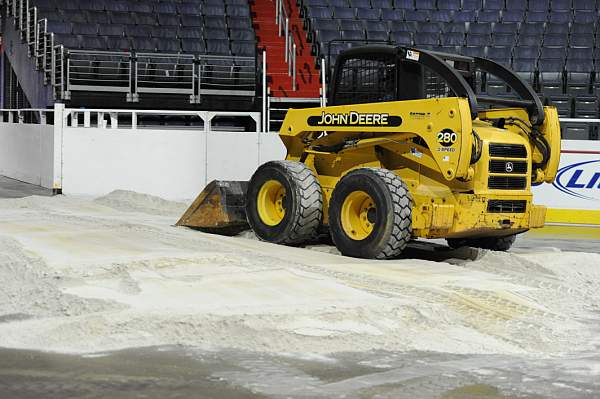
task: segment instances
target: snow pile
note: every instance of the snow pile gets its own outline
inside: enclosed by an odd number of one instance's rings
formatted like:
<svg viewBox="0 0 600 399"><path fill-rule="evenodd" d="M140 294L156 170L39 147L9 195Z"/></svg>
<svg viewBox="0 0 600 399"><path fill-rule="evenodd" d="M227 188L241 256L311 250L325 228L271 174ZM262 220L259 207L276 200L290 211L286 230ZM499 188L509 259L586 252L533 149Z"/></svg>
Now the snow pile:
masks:
<svg viewBox="0 0 600 399"><path fill-rule="evenodd" d="M135 193L116 192L94 201L61 197L0 201L0 281L0 346L71 352L93 352L136 346L176 344L194 345L211 350L224 347L273 352L332 352L376 349L397 350L426 350L459 353L550 354L590 349L597 345L598 305L600 301L600 255L529 250L521 253L481 252L478 257L460 257L460 251L452 252L446 261L409 260L373 261L345 258L322 246L315 250L278 246L243 237L222 237L171 226L172 216L181 213L186 206Z"/></svg>
<svg viewBox="0 0 600 399"><path fill-rule="evenodd" d="M116 190L106 195L95 199L94 202L124 212L139 212L153 215L170 216L181 216L188 206L183 203L166 200L155 196L123 190Z"/></svg>

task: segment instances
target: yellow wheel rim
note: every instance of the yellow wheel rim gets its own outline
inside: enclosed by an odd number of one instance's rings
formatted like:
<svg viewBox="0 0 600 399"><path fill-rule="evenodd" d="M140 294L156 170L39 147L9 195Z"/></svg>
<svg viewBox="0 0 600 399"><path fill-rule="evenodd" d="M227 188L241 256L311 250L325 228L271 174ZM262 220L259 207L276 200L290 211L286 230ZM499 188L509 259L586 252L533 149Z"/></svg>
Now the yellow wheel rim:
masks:
<svg viewBox="0 0 600 399"><path fill-rule="evenodd" d="M264 224L271 226L276 226L282 221L285 215L284 200L286 191L283 185L279 182L275 180L267 180L259 190L257 201L257 209L259 217Z"/></svg>
<svg viewBox="0 0 600 399"><path fill-rule="evenodd" d="M347 196L342 205L341 210L341 221L344 232L351 238L355 240L364 240L371 234L375 227L376 213L376 209L374 201L366 192L360 191L354 191Z"/></svg>

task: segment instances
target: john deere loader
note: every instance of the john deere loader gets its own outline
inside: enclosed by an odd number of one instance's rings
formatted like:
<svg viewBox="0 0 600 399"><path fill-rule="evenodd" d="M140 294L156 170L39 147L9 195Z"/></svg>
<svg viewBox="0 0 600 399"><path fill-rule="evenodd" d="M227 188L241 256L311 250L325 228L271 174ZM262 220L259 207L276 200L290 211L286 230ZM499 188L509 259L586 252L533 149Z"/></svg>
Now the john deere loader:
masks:
<svg viewBox="0 0 600 399"><path fill-rule="evenodd" d="M285 160L265 163L256 170L249 182L211 182L177 224L212 232L232 234L249 225L261 240L288 245L301 245L324 233L329 235L341 254L354 257L386 259L398 256L412 238L445 238L452 248L464 245L495 250L508 250L518 234L544 225L546 208L532 203L531 185L552 183L556 176L560 153L560 129L556 108L543 106L533 89L511 70L488 59L446 54L400 47L370 45L347 50L338 56L332 78L327 107L289 110L279 133L288 153ZM502 83L508 88L501 98L481 94L486 79Z"/></svg>

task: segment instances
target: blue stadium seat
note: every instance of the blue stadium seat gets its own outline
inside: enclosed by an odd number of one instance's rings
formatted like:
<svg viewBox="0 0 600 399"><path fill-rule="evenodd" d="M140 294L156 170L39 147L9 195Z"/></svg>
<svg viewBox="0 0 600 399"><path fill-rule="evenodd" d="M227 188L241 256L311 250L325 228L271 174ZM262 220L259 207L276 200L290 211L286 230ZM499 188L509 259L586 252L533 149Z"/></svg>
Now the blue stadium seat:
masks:
<svg viewBox="0 0 600 399"><path fill-rule="evenodd" d="M488 10L495 10L500 11L504 9L505 8L505 4L504 0L485 0L484 4L483 9Z"/></svg>
<svg viewBox="0 0 600 399"><path fill-rule="evenodd" d="M459 33L452 32L448 33L444 33L444 34L440 36L442 46L463 46L465 43L465 37L463 33Z"/></svg>
<svg viewBox="0 0 600 399"><path fill-rule="evenodd" d="M505 10L502 15L502 21L505 23L520 23L524 21L525 15L524 11L520 10Z"/></svg>
<svg viewBox="0 0 600 399"><path fill-rule="evenodd" d="M416 9L425 10L433 10L437 9L435 0L417 0L415 3Z"/></svg>
<svg viewBox="0 0 600 399"><path fill-rule="evenodd" d="M530 35L522 34L518 36L517 43L518 46L522 46L526 47L533 46L539 47L542 43L543 37L541 34L534 34Z"/></svg>
<svg viewBox="0 0 600 399"><path fill-rule="evenodd" d="M547 12L550 8L550 4L549 0L529 0L528 7L529 11L532 12Z"/></svg>
<svg viewBox="0 0 600 399"><path fill-rule="evenodd" d="M548 34L544 36L543 45L547 47L567 47L569 43L569 39L567 35L561 34Z"/></svg>
<svg viewBox="0 0 600 399"><path fill-rule="evenodd" d="M466 45L469 46L480 46L485 47L486 45L490 44L491 40L490 39L490 35L478 34L470 34L470 33L466 35Z"/></svg>
<svg viewBox="0 0 600 399"><path fill-rule="evenodd" d="M412 10L408 10L404 12L405 19L406 21L427 22L428 22L430 18L430 14L428 10L418 10L414 11Z"/></svg>
<svg viewBox="0 0 600 399"><path fill-rule="evenodd" d="M242 17L250 17L250 11L249 7L240 5L227 5L226 8L225 14L229 16ZM204 15L210 15L208 14L204 13L206 14ZM222 14L218 14L216 15L220 15Z"/></svg>
<svg viewBox="0 0 600 399"><path fill-rule="evenodd" d="M391 32L390 37L391 40L398 45L412 46L414 43L412 39L412 34L408 32L397 31L395 32Z"/></svg>
<svg viewBox="0 0 600 399"><path fill-rule="evenodd" d="M569 32L569 26L565 24L549 23L547 23L546 28L546 33L549 34L568 34Z"/></svg>
<svg viewBox="0 0 600 399"><path fill-rule="evenodd" d="M380 20L381 12L380 10L368 8L356 8L356 17L361 20Z"/></svg>
<svg viewBox="0 0 600 399"><path fill-rule="evenodd" d="M364 29L364 25L366 21L365 21L346 19L347 20L342 20L338 21L339 27L340 30L357 31L363 31Z"/></svg>
<svg viewBox="0 0 600 399"><path fill-rule="evenodd" d="M349 5L348 0L328 0L328 3L330 7L337 7L344 8L349 7Z"/></svg>
<svg viewBox="0 0 600 399"><path fill-rule="evenodd" d="M181 39L202 39L203 37L203 31L201 28L187 27L182 27L184 28L179 28L178 31L177 36Z"/></svg>
<svg viewBox="0 0 600 399"><path fill-rule="evenodd" d="M187 53L198 54L202 54L206 53L206 48L204 40L190 39L181 39L182 47L183 52Z"/></svg>
<svg viewBox="0 0 600 399"><path fill-rule="evenodd" d="M366 39L365 36L364 31L360 30L361 31L355 30L342 30L341 32L340 30L341 39L347 41L363 41Z"/></svg>
<svg viewBox="0 0 600 399"><path fill-rule="evenodd" d="M447 23L442 26L442 31L445 33L460 33L465 34L466 32L466 25L463 23Z"/></svg>
<svg viewBox="0 0 600 399"><path fill-rule="evenodd" d="M511 60L511 47L486 47L486 56L492 60L507 66L510 66Z"/></svg>
<svg viewBox="0 0 600 399"><path fill-rule="evenodd" d="M573 16L573 24L594 24L597 22L598 18L598 12L596 11L575 11L574 15Z"/></svg>
<svg viewBox="0 0 600 399"><path fill-rule="evenodd" d="M495 34L504 34L502 33L511 34L516 34L520 26L516 23L497 23L496 25L495 23L492 32ZM543 29L543 24L542 27Z"/></svg>
<svg viewBox="0 0 600 399"><path fill-rule="evenodd" d="M392 0L371 0L371 4L374 9L379 9L386 10L393 9L393 4Z"/></svg>
<svg viewBox="0 0 600 399"><path fill-rule="evenodd" d="M571 27L571 34L594 34L595 28L594 24L585 24L579 23L581 24L573 24Z"/></svg>
<svg viewBox="0 0 600 399"><path fill-rule="evenodd" d="M393 9L393 4L392 0L371 0L371 5L374 9L378 9L387 10Z"/></svg>
<svg viewBox="0 0 600 399"><path fill-rule="evenodd" d="M50 34L50 32L57 34L71 34L72 32L72 24L67 22L49 21L47 23L47 30Z"/></svg>
<svg viewBox="0 0 600 399"><path fill-rule="evenodd" d="M414 37L414 45L417 47L428 48L432 46L439 46L439 34L426 32L424 33L420 33Z"/></svg>
<svg viewBox="0 0 600 399"><path fill-rule="evenodd" d="M525 23L523 24L522 24L519 30L519 34L530 35L540 35L544 33L544 28L545 30L544 24L536 23Z"/></svg>
<svg viewBox="0 0 600 399"><path fill-rule="evenodd" d="M469 25L469 29L468 32L472 34L491 34L492 32L492 25L489 23L474 23Z"/></svg>
<svg viewBox="0 0 600 399"><path fill-rule="evenodd" d="M417 27L416 31L420 33L426 32L427 33L434 33L439 34L442 30L441 25L438 23L433 23L419 22L418 24L417 22Z"/></svg>
<svg viewBox="0 0 600 399"><path fill-rule="evenodd" d="M124 34L124 25L114 24L100 24L98 30L99 28L98 34L104 36L121 36L121 38Z"/></svg>
<svg viewBox="0 0 600 399"><path fill-rule="evenodd" d="M201 15L202 13L201 3L189 2L183 2L185 3L181 3L177 4L177 10L180 15Z"/></svg>
<svg viewBox="0 0 600 399"><path fill-rule="evenodd" d="M485 47L477 46L465 46L460 49L462 54L467 56L474 57L485 57L486 55Z"/></svg>
<svg viewBox="0 0 600 399"><path fill-rule="evenodd" d="M512 47L515 45L517 36L516 33L500 33L496 34L492 34L492 43L494 46L505 47Z"/></svg>
<svg viewBox="0 0 600 399"><path fill-rule="evenodd" d="M216 28L212 28L204 31L204 35L203 35L205 39L228 39L229 35L227 29L224 28L220 29Z"/></svg>
<svg viewBox="0 0 600 399"><path fill-rule="evenodd" d="M198 15L187 14L185 15L181 15L181 18L180 18L182 26L189 27L200 27L204 26L204 21L202 17Z"/></svg>
<svg viewBox="0 0 600 399"><path fill-rule="evenodd" d="M433 22L448 23L452 21L453 21L453 13L452 11L444 10L435 10L430 12L430 21Z"/></svg>
<svg viewBox="0 0 600 399"><path fill-rule="evenodd" d="M366 33L366 38L368 42L385 42L389 41L389 35L387 31L371 31L367 30Z"/></svg>
<svg viewBox="0 0 600 399"><path fill-rule="evenodd" d="M229 31L229 35L230 39L235 40L255 41L256 39L254 30L250 29L244 29L230 28Z"/></svg>
<svg viewBox="0 0 600 399"><path fill-rule="evenodd" d="M152 32L155 25L125 25L125 32L126 36L131 37L138 37L143 38L141 37L149 38L152 36Z"/></svg>
<svg viewBox="0 0 600 399"><path fill-rule="evenodd" d="M462 0L462 10L477 11L481 10L483 7L483 1L481 0Z"/></svg>
<svg viewBox="0 0 600 399"><path fill-rule="evenodd" d="M229 45L229 39L205 39L206 45L207 53L211 54L220 55L231 55L231 51Z"/></svg>
<svg viewBox="0 0 600 399"><path fill-rule="evenodd" d="M456 11L461 9L461 4L460 0L438 0L437 3L437 7L439 10Z"/></svg>
<svg viewBox="0 0 600 399"><path fill-rule="evenodd" d="M402 22L390 23L390 31L394 32L399 31L408 32L412 33L417 31L417 23L413 21L408 21L406 22Z"/></svg>
<svg viewBox="0 0 600 399"><path fill-rule="evenodd" d="M528 1L526 0L506 0L506 10L517 10L524 11L528 9Z"/></svg>
<svg viewBox="0 0 600 399"><path fill-rule="evenodd" d="M349 0L349 4L351 8L371 8L371 2L368 0Z"/></svg>
<svg viewBox="0 0 600 399"><path fill-rule="evenodd" d="M572 6L571 4L571 0L551 0L551 4L550 8L552 12L561 11L570 11Z"/></svg>
<svg viewBox="0 0 600 399"><path fill-rule="evenodd" d="M415 8L415 4L414 0L393 0L394 2L394 8L397 9L410 10L414 10Z"/></svg>
<svg viewBox="0 0 600 399"><path fill-rule="evenodd" d="M333 10L333 17L336 19L355 19L356 16L355 9L349 8L334 7Z"/></svg>
<svg viewBox="0 0 600 399"><path fill-rule="evenodd" d="M222 16L226 14L224 5L211 4L207 4L202 7L202 11L203 15L208 16Z"/></svg>
<svg viewBox="0 0 600 399"><path fill-rule="evenodd" d="M596 11L596 1L584 0L573 0L573 9L577 11L578 10Z"/></svg>
<svg viewBox="0 0 600 399"><path fill-rule="evenodd" d="M549 22L556 23L569 24L571 21L572 17L572 13L569 11L554 11L549 14Z"/></svg>
<svg viewBox="0 0 600 399"><path fill-rule="evenodd" d="M381 14L381 19L385 21L404 21L404 10L395 9L393 10L387 10Z"/></svg>
<svg viewBox="0 0 600 399"><path fill-rule="evenodd" d="M496 10L486 10L478 12L477 17L477 21L481 23L495 23L500 21L501 16L501 12Z"/></svg>
<svg viewBox="0 0 600 399"><path fill-rule="evenodd" d="M454 13L453 17L453 21L456 22L460 23L471 22L475 22L477 19L477 15L476 11L468 10L462 10Z"/></svg>
<svg viewBox="0 0 600 399"><path fill-rule="evenodd" d="M548 19L548 12L544 11L539 11L535 12L533 11L529 11L526 15L525 22L538 23L545 23Z"/></svg>
<svg viewBox="0 0 600 399"><path fill-rule="evenodd" d="M244 56L255 56L256 52L256 42L253 40L231 40L231 51L233 55Z"/></svg>

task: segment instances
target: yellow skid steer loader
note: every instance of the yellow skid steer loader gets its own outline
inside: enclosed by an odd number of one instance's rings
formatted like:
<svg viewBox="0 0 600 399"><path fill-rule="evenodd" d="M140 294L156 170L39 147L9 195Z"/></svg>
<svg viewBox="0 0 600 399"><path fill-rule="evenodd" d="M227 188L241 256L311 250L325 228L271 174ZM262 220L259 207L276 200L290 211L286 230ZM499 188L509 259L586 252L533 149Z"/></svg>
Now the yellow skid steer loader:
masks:
<svg viewBox="0 0 600 399"><path fill-rule="evenodd" d="M233 234L249 225L260 239L274 243L300 245L327 231L342 254L355 257L385 259L397 257L412 238L445 238L451 247L466 245L495 250L508 250L518 234L544 225L546 208L532 204L531 185L554 182L558 167L560 152L560 129L556 108L543 106L533 89L512 71L490 60L399 47L370 45L347 50L338 56L332 78L327 107L289 110L279 133L287 151L286 160L269 162L259 167L249 182L213 182L203 191L177 224L216 233ZM502 80L511 90L506 97L493 97L475 93L490 75Z"/></svg>

